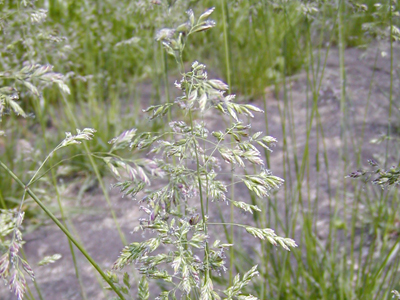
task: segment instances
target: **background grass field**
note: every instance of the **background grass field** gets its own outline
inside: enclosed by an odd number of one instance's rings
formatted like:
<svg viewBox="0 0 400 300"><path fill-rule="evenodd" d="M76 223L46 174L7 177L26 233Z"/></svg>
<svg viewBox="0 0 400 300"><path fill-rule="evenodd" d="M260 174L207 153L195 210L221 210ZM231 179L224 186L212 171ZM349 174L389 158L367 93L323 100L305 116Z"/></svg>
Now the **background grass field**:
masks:
<svg viewBox="0 0 400 300"><path fill-rule="evenodd" d="M55 154L48 160L51 167L62 161L31 187L53 213L74 231L73 219L94 213L81 202L91 194L97 193L113 223L116 238L124 245L131 228L125 224L109 187L112 177L106 166L96 155L111 151L108 141L127 129L163 131L166 119L150 122L142 110L148 106L173 101L177 94L172 83L181 77L175 62L155 39L159 29L174 27L187 19L186 11L191 8L197 16L210 7L216 6L212 18L217 23L214 29L193 36L187 46L183 60L189 65L196 60L207 65L209 74L227 83L239 102L250 102L264 109L265 114L254 121L254 132L261 130L277 138L279 142L272 153L265 152L266 166L285 180L285 185L268 199L260 200L250 193L237 194L247 202L258 205L265 212L238 217L250 224L271 228L295 239L299 247L289 252L279 251L264 241L251 248L238 229L232 233L227 225L224 238L235 241L236 248L230 255L229 275L215 278L219 285L225 286L236 272L243 273L258 263L260 274L247 289L261 299L390 299L392 290L399 287L399 200L396 186L388 189L344 177L358 169L374 169L366 161L373 158L383 171L399 164L399 55L399 9L397 1L296 1L226 1L182 1L39 0L34 2L35 11L40 8L47 18L32 23L33 4L28 1L6 1L1 2L1 72L20 70L25 63L52 64L55 71L63 74L71 93L60 92L59 86L37 81L42 96L36 97L20 82L12 83L21 92L19 103L29 116L4 115L0 127L6 134L0 137L0 158L23 182L27 182L48 153L65 137L65 133L80 128L90 127L97 130L95 139L81 147L71 147ZM24 192L15 180L1 169L0 176L0 205L4 209L17 207ZM33 201L26 201L23 207L27 214L26 229L28 236L50 222ZM38 278L27 297L31 299L55 299L60 296L50 282L43 286ZM70 281L76 282L77 298L107 297L90 289L85 292L85 279L78 276ZM71 267L80 268L70 243ZM122 151L121 155L139 158L145 153ZM1 73L1 86L7 86L12 81ZM218 117L208 119L219 129ZM13 297L5 291L1 297ZM94 281L94 285L101 291L101 285ZM75 188L64 193L70 184ZM80 232L83 241L86 232Z"/></svg>

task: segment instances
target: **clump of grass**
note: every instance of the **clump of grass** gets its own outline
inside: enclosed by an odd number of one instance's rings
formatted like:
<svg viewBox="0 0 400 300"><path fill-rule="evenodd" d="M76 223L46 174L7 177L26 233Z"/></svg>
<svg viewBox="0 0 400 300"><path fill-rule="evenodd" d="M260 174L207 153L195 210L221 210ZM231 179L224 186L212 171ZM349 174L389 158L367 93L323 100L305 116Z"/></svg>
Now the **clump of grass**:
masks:
<svg viewBox="0 0 400 300"><path fill-rule="evenodd" d="M176 28L174 24L190 6L199 11L211 3L190 1L122 1L116 6L114 1L86 1L84 6L77 1L54 1L46 1L49 11L36 9L31 1L6 1L0 5L3 22L0 101L0 117L13 112L27 118L33 110L40 123L48 151L53 154L46 162L53 165L58 158L54 150L59 140L47 135L46 125L60 134L73 123L76 128L94 127L100 131L95 142L84 146L87 155L79 163L82 169L95 174L108 202L111 213L115 216L103 179L105 169L93 159L100 158L121 181L115 185L125 194L138 198L145 215L136 229L146 231L152 238L127 245L115 263L114 270L135 263L143 275L138 285L139 299L151 299L148 279L163 280L161 298L184 297L195 299L208 297L278 299L374 299L387 296L398 280L398 198L393 189L375 190L368 186L360 188L344 179L334 188L319 107L319 95L330 45L339 45L340 73L341 142L345 145L340 151L339 171L347 175L351 152L346 137L353 134L348 106L351 98L347 92L345 52L348 46L358 46L375 39L390 40L391 74L387 144L388 149L393 131L391 112L395 106L393 88L393 43L399 39L397 0L380 3L376 1L222 1L215 14L220 21L216 24L208 20L211 9L197 19L189 11L189 20ZM25 127L9 116L1 123L0 136L5 142L2 167L7 172L0 172L0 221L1 249L0 270L18 297L27 292L24 276L33 276L33 272L20 250L23 242L20 223L30 195L68 237L71 245L76 242L66 226L61 205L62 225L41 201L48 196L34 189L51 172L53 185L57 191L57 179L53 168L43 173L42 148L30 155L31 161L14 156L14 141L26 135ZM267 136L252 131L244 120L263 111L252 105L235 103L229 89L248 95L260 96L269 83L276 83L279 113L282 121L284 195L285 215L279 213L279 199L271 192L283 182L266 170L258 148L263 147L269 159L268 145L277 141L268 135L268 118L265 113ZM297 150L293 105L290 87L293 78L286 78L304 66L307 74L307 123L306 144L302 153ZM398 185L400 172L397 166L387 168L389 149L382 166L371 171L362 168L349 177L370 177L375 184L385 188ZM149 112L155 129L169 120L162 133L143 131L149 124L142 121L136 87L147 78L152 79ZM235 223L234 214L230 223L213 221L214 204L227 203L254 216L254 225ZM111 272L104 273L78 243L78 247L121 299L129 295L132 283L131 274L125 273L122 282ZM329 192L329 237L321 239L317 230L321 184L327 185ZM252 259L228 230L229 225L262 240L257 257ZM311 194L313 161L309 140L315 134L317 138L315 169L317 176L325 167L328 183L316 176L316 198ZM206 124L207 118L216 109L230 120L226 128L212 131ZM186 62L202 56L216 73L225 74L229 86L220 80L208 79L204 64L194 62L188 71ZM275 243L287 248L295 245L292 240L276 236L270 226L290 237L300 227L296 240L303 246L289 254L284 251L273 251ZM169 99L168 79L178 73L183 77L176 85L182 95L174 102ZM237 201L231 192L237 183L250 189L249 200ZM61 59L66 63L56 69L68 74L71 96L60 73L54 72L51 66ZM133 149L137 153L150 150L149 157L124 159L126 149ZM225 273L227 249L231 258L229 280L215 275ZM54 89L46 89L53 82L64 91L61 103L56 102L59 92ZM129 126L138 128L126 130L107 145L106 140ZM227 184L224 169L233 169L232 182ZM361 150L363 137L351 139L353 144ZM226 234L226 242L213 230L217 227ZM134 98L133 108L120 104ZM157 33L157 45L153 39L156 28L167 27ZM6 209L22 203L24 207L11 211ZM148 184L157 182L165 184L155 189ZM174 72L171 62L178 64L178 72ZM170 54L169 59L158 45ZM319 56L326 50L326 58ZM340 211L343 200L345 211ZM282 100L278 91L282 87Z"/></svg>

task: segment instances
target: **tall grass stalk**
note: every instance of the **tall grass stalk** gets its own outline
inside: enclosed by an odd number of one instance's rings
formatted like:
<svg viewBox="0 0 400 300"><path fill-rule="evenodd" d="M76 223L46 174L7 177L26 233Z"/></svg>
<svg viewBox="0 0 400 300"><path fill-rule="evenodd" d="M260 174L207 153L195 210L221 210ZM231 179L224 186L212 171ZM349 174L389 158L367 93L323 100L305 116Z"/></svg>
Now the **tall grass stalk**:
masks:
<svg viewBox="0 0 400 300"><path fill-rule="evenodd" d="M393 0L389 0L389 25L390 31L389 35L390 49L390 76L389 97L389 104L388 121L387 138L386 145L385 166L386 169L388 162L389 148L389 144L391 135L392 117L393 95L393 73L394 69L393 45L393 41L394 37L392 36L393 34L393 8L392 10L393 4L394 6Z"/></svg>
<svg viewBox="0 0 400 300"><path fill-rule="evenodd" d="M227 83L229 87L228 89L228 93L231 94L231 62L230 64L231 58L229 44L229 37L228 28L230 28L229 23L229 17L228 13L227 4L225 0L221 0L221 8L223 20L223 29L224 47L225 57L226 71ZM232 285L233 281L234 263L235 260L234 249L232 246L230 249L230 256L229 279L229 285ZM232 171L231 178L231 199L234 201L235 199L235 184L234 186L235 179L233 175L235 170L232 167L231 173ZM230 203L230 222L234 224L234 202ZM229 238L230 243L234 244L235 237L234 236L234 226L231 226L230 229L230 240ZM234 138L231 136L231 142L234 143Z"/></svg>
<svg viewBox="0 0 400 300"><path fill-rule="evenodd" d="M84 144L84 148L90 163L92 167L104 196L112 217L117 230L119 234L121 241L126 246L127 242L125 235L121 229L114 210L106 187L103 179L100 173L97 165L87 144ZM76 128L80 128L78 122L74 115L69 103L65 95L66 94L62 94L62 98L66 109L67 116Z"/></svg>
<svg viewBox="0 0 400 300"><path fill-rule="evenodd" d="M31 196L36 203L46 214L60 229L67 237L79 250L86 258L89 262L98 272L102 277L110 286L110 287L121 299L125 299L121 292L116 288L114 284L98 265L82 246L80 244L70 233L68 229L56 218L53 214L41 201L32 190L19 179L1 160L0 162L0 166L14 179L21 188L25 190L27 194Z"/></svg>
<svg viewBox="0 0 400 300"><path fill-rule="evenodd" d="M58 206L61 216L62 222L65 228L69 230L67 223L67 218L65 214L57 182L56 174L54 168L50 168L52 183L56 196ZM80 287L80 292L82 299L86 300L87 298L83 284L80 274L74 249L73 244L71 240L67 238L68 244L72 259L76 277ZM46 152L48 153L50 152L50 148L48 139L46 135L46 118L42 114L42 110L37 104L35 108L39 120L42 131ZM51 154L49 157L49 164L53 165L54 158ZM42 299L40 292L39 294L40 299ZM73 227L73 224L70 225ZM33 282L36 284L36 281Z"/></svg>

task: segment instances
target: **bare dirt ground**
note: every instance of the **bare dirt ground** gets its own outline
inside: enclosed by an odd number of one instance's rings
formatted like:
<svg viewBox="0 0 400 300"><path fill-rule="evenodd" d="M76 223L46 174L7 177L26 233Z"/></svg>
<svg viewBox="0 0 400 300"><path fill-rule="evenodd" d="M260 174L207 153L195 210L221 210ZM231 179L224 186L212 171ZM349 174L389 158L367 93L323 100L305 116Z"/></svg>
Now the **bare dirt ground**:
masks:
<svg viewBox="0 0 400 300"><path fill-rule="evenodd" d="M390 82L390 59L388 44L375 44L366 51L358 49L346 49L345 56L347 92L346 112L347 116L344 126L353 129L349 132L341 130L340 81L339 55L337 49L330 49L318 101L319 120L324 132L324 141L319 135L319 145L317 141L316 121L312 124L313 128L310 132L309 146L310 170L309 174L312 184L307 188L302 181L304 197L310 192L313 199L319 199L319 231L321 240L325 238L329 214L329 195L344 202L352 200L345 195L337 194L336 188L343 183L346 169L349 172L356 170L356 155L351 155L346 160L341 157L344 148L348 147L350 154L355 152L351 142L361 138L362 126L369 93L371 93L361 155L362 161L366 166L366 160L373 157L374 153L383 152L379 147L368 142L386 132L389 101L387 96ZM26 243L24 249L29 261L33 267L44 299L70 300L81 299L80 290L75 274L67 239L55 225L50 224L25 235ZM84 195L82 202L82 212L69 220L75 227L86 249L103 269L110 268L123 246L100 189L96 188ZM290 138L291 134L286 132L289 158L286 162L290 165L294 158L293 153L301 158L307 143L307 127L310 118L309 114L312 103L307 85L307 76L305 71L288 79L288 106L293 112L293 118L285 121L286 131L294 129L296 140ZM274 174L283 177L283 132L281 111L284 109L283 92L279 92L278 99L270 89L267 93L267 110L269 134L277 138L279 142L271 155L271 168ZM130 234L140 216L138 205L129 198L121 198L117 190L110 189L111 199L119 221L129 243L142 238L141 233ZM82 279L88 299L109 299L98 285L103 282L95 276L95 272L82 255L76 251ZM61 253L63 258L48 266L40 267L34 266L43 256ZM252 122L252 132L265 131L264 116L258 116ZM210 115L206 121L208 126L213 129L221 127L219 116ZM72 188L65 192L65 203L73 203L74 195L77 191ZM0 291L0 299L17 299L3 287ZM322 156L324 144L327 148L328 170ZM396 69L400 48L396 46L394 53ZM395 75L395 102L397 103L397 89L399 82ZM285 181L291 191L298 183ZM262 99L252 103L263 108ZM248 193L238 190L239 196L248 197ZM397 107L392 114L395 121L398 117ZM327 183L328 171L331 181L331 187ZM111 178L107 180L109 187L114 180ZM374 80L370 91L370 82L374 74ZM316 170L318 152L318 162L321 168ZM33 286L30 282L31 290L35 293ZM382 55L382 51L387 52L387 56ZM247 218L244 214L239 218Z"/></svg>

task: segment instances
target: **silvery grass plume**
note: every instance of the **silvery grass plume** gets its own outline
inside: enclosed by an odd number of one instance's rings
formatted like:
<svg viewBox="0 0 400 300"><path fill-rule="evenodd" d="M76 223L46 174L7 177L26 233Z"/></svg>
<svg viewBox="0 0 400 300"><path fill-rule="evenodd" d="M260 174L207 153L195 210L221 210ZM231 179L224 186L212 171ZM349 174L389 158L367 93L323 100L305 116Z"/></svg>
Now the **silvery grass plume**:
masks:
<svg viewBox="0 0 400 300"><path fill-rule="evenodd" d="M174 84L181 92L181 96L172 103L151 106L144 111L150 114L149 119L161 118L174 109L184 110L183 119L169 122L167 131L160 133L147 132L139 133L135 129L128 130L110 141L113 150L127 147L137 151L147 150L150 159L147 166L148 172L141 172L139 168L145 168L146 162L140 167L115 155L111 155L103 159L117 177L121 177L121 170L130 176L132 180L116 183L123 193L137 198L140 191L145 193L139 200L140 208L145 214L133 231L146 231L152 236L143 242L133 242L124 248L111 269L119 270L130 264L135 264L142 276L138 289L138 299L151 299L147 281L153 279L165 281L164 290L154 299L243 299L252 300L258 298L244 291L250 282L258 273L256 265L242 276L236 275L232 285L224 290L217 290L214 286L212 274L223 274L227 269L225 265L226 251L235 245L222 242L214 236L213 227L225 224L209 222L209 212L212 202L231 202L242 211L251 213L262 210L255 205L230 199L226 182L221 172L224 162L237 170L233 175L235 183L241 183L261 198L268 197L271 191L283 184L283 180L265 169L259 147L269 149L277 140L260 132L249 134L251 125L244 122L242 118L253 118L255 114L263 111L252 104L234 103L235 95L224 95L229 88L226 83L218 79L208 79L205 65L195 61L188 72L184 72L184 66L181 59L187 38L194 33L210 29L215 23L208 19L214 9L208 10L196 20L192 11L188 11L189 20L176 28L160 30L156 39L162 43L168 53L174 56L182 73L182 79ZM255 227L238 223L224 225L237 226L260 240L266 240L289 251L291 247L297 246L294 240L278 236L272 229ZM213 131L204 124L205 114L211 111L224 114L232 122L225 130ZM128 273L124 273L123 282L119 282L118 275L109 271L108 276L122 292L128 294L130 286ZM164 178L162 185L154 189L147 188L150 178L162 174ZM254 174L249 170L258 170Z"/></svg>
<svg viewBox="0 0 400 300"><path fill-rule="evenodd" d="M26 196L25 192L18 209L10 210L0 210L0 249L1 253L0 262L0 276L5 282L13 293L17 296L17 298L22 300L27 288L24 272L33 280L35 279L34 272L26 260L19 255L19 251L22 247L24 243L22 235L22 224L25 214L22 210ZM75 135L69 132L66 133L66 138L60 142L58 146L50 152L33 175L30 180L26 185L27 190L37 179L43 176L40 172L54 152L65 147L72 145L79 144L86 140L92 140L95 130L90 128L86 128L82 130L77 129ZM43 258L38 265L46 265L54 262L61 258L60 254L56 254Z"/></svg>
<svg viewBox="0 0 400 300"><path fill-rule="evenodd" d="M118 150L129 148L139 137L136 135L137 129L131 129L123 132L118 136L109 141L109 144L112 144L112 147L108 154L102 157L107 166L113 174L119 181L119 182L113 186L119 188L121 193L134 197L147 186L151 185L150 178L152 176L161 178L164 176L164 172L159 167L155 161L149 158L133 159L125 159L117 155Z"/></svg>
<svg viewBox="0 0 400 300"><path fill-rule="evenodd" d="M368 162L369 165L375 169L373 170L366 170L360 169L349 174L344 178L354 178L352 179L363 178L366 182L370 182L379 186L383 189L388 187L395 186L400 184L400 167L393 166L386 170L382 168L380 168L378 163L374 159L369 159Z"/></svg>
<svg viewBox="0 0 400 300"><path fill-rule="evenodd" d="M0 210L0 235L1 237L0 246L2 254L0 258L0 276L9 287L11 292L12 292L17 296L18 300L22 300L27 288L24 272L33 280L35 279L34 273L28 262L23 259L19 254L19 250L22 248L23 242L21 229L24 213L16 209L14 210Z"/></svg>
<svg viewBox="0 0 400 300"><path fill-rule="evenodd" d="M392 292L393 296L393 298L400 299L400 294L397 290L393 290Z"/></svg>
<svg viewBox="0 0 400 300"><path fill-rule="evenodd" d="M59 73L53 72L53 66L49 65L43 65L35 64L33 65L27 65L18 71L14 72L10 71L0 72L0 79L13 80L15 84L18 83L22 83L32 95L39 97L41 96L40 87L34 84L46 83L44 84L54 83L58 85L60 89L66 93L70 92L69 88L64 82L64 77ZM0 88L0 122L3 115L13 111L14 113L23 117L27 117L28 115L21 107L18 103L20 91L15 86L4 86Z"/></svg>

